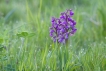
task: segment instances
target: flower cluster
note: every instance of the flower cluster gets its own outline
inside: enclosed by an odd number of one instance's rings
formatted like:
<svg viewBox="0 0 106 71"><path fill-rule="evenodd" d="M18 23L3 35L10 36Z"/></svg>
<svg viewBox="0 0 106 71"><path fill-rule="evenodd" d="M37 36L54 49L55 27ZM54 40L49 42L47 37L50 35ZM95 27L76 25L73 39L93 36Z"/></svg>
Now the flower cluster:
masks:
<svg viewBox="0 0 106 71"><path fill-rule="evenodd" d="M76 23L72 18L72 17L74 14L75 13L71 10L67 10L67 11L60 14L60 18L56 18L52 17L51 24L52 22L52 26L50 28L50 35L55 43L56 41L60 43L65 43L68 39L69 35L73 35L76 31L77 29L75 27Z"/></svg>

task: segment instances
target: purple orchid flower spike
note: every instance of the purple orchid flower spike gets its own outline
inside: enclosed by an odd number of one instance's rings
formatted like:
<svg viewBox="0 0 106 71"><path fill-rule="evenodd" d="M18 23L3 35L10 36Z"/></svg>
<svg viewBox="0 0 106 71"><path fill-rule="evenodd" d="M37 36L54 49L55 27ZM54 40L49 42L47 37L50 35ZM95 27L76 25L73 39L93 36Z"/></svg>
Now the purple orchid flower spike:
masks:
<svg viewBox="0 0 106 71"><path fill-rule="evenodd" d="M73 20L72 17L74 14L75 13L71 10L67 10L67 11L60 14L60 18L56 19L58 18L52 17L51 24L52 22L52 26L50 28L50 35L54 42L56 42L56 41L60 43L64 43L68 40L69 36L71 36L75 33L77 29L75 27L76 23L77 22Z"/></svg>

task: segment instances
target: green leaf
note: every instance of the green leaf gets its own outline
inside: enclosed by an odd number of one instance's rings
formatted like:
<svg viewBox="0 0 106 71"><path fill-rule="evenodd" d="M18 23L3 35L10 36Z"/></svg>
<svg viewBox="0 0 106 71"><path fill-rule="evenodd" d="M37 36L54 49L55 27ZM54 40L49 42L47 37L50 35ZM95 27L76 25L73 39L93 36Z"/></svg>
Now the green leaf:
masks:
<svg viewBox="0 0 106 71"><path fill-rule="evenodd" d="M17 36L20 37L32 37L36 34L34 33L23 32L20 32L22 33L18 33Z"/></svg>
<svg viewBox="0 0 106 71"><path fill-rule="evenodd" d="M0 44L4 43L3 42L3 38L0 38Z"/></svg>
<svg viewBox="0 0 106 71"><path fill-rule="evenodd" d="M27 37L28 36L28 32L22 32L16 35L19 37Z"/></svg>
<svg viewBox="0 0 106 71"><path fill-rule="evenodd" d="M33 37L35 34L36 33L29 33L29 37Z"/></svg>

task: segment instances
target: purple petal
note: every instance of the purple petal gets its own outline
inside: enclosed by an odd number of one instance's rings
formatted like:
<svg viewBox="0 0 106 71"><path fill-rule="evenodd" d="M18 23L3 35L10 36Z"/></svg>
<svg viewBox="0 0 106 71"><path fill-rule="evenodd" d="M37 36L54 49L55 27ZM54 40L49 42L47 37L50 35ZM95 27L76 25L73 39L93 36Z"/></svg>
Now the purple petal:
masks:
<svg viewBox="0 0 106 71"><path fill-rule="evenodd" d="M51 21L54 22L55 20L55 18L53 16Z"/></svg>
<svg viewBox="0 0 106 71"><path fill-rule="evenodd" d="M61 43L65 40L63 36L62 38L58 39L58 43L59 42Z"/></svg>
<svg viewBox="0 0 106 71"><path fill-rule="evenodd" d="M73 34L77 31L76 27L75 29L72 29L71 34Z"/></svg>
<svg viewBox="0 0 106 71"><path fill-rule="evenodd" d="M51 29L50 32L51 33L53 33L55 31Z"/></svg>
<svg viewBox="0 0 106 71"><path fill-rule="evenodd" d="M73 25L76 25L76 22L74 20Z"/></svg>
<svg viewBox="0 0 106 71"><path fill-rule="evenodd" d="M65 38L66 39L68 39L69 36L68 33L66 33Z"/></svg>
<svg viewBox="0 0 106 71"><path fill-rule="evenodd" d="M50 33L51 38L53 35L53 33Z"/></svg>
<svg viewBox="0 0 106 71"><path fill-rule="evenodd" d="M71 9L70 11L70 16L73 16L74 14L74 13Z"/></svg>

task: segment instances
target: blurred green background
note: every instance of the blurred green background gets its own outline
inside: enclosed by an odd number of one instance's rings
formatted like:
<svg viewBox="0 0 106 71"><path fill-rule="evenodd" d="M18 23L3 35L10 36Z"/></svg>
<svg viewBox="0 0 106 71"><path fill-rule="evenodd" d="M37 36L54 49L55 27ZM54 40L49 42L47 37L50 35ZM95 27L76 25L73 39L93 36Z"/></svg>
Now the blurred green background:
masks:
<svg viewBox="0 0 106 71"><path fill-rule="evenodd" d="M0 0L0 71L105 71L106 69L106 58L105 56L106 46L106 0ZM70 37L68 45L69 45L67 49L63 48L66 46L63 45L57 46L57 44L53 43L49 35L49 28L51 25L51 17L59 17L60 13L66 11L67 9L71 9L75 12L73 17L74 19L77 23L76 27L77 31L74 36ZM59 50L60 47L64 47ZM61 67L65 67L64 69Z"/></svg>

